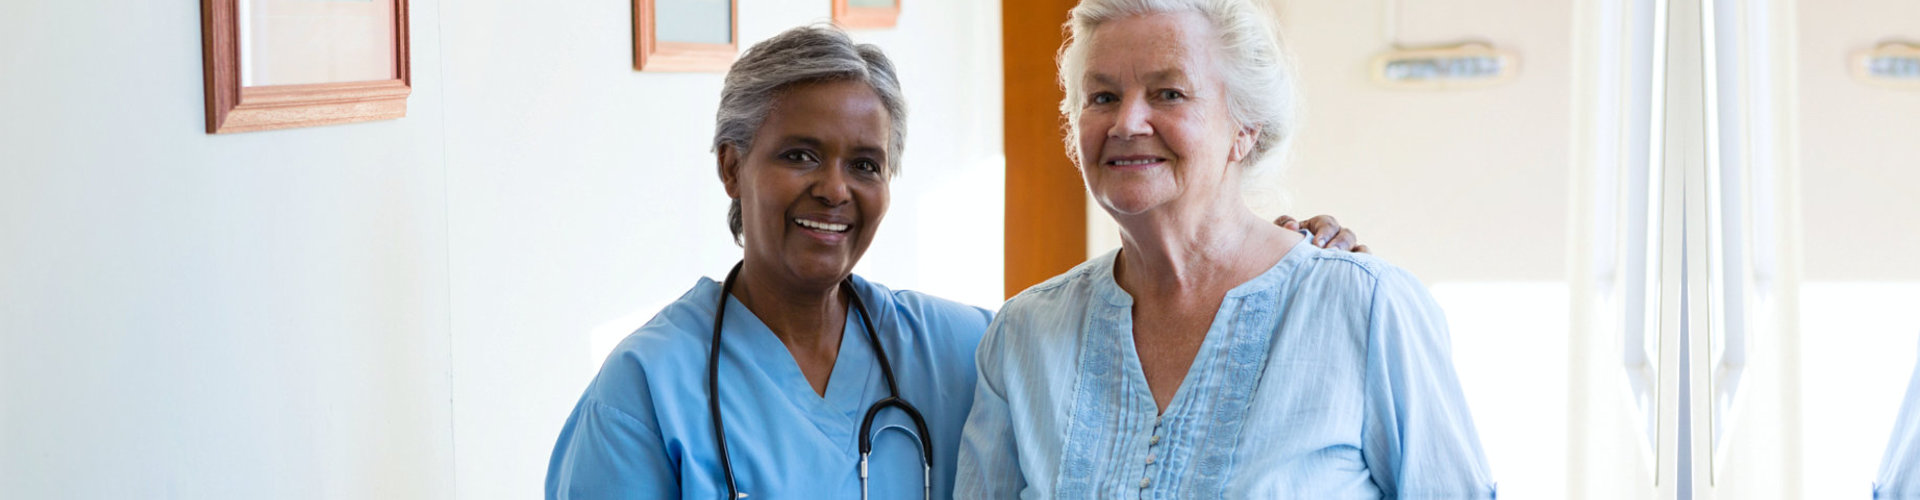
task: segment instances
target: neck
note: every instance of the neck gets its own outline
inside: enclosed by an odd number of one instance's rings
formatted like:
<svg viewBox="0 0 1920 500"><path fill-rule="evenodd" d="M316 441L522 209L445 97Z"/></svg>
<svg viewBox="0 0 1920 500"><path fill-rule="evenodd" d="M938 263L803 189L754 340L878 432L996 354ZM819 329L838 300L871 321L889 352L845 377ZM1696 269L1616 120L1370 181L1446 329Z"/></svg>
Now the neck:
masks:
<svg viewBox="0 0 1920 500"><path fill-rule="evenodd" d="M1122 249L1116 261L1116 278L1123 289L1134 295L1173 296L1201 292L1224 291L1257 276L1282 258L1302 237L1262 219L1240 204L1236 197L1203 209L1179 210L1172 207L1124 217L1116 217L1121 227Z"/></svg>
<svg viewBox="0 0 1920 500"><path fill-rule="evenodd" d="M789 349L837 351L841 334L844 330L848 303L839 282L825 283L803 283L793 279L782 279L770 270L758 268L750 261L743 265L731 294L767 326Z"/></svg>

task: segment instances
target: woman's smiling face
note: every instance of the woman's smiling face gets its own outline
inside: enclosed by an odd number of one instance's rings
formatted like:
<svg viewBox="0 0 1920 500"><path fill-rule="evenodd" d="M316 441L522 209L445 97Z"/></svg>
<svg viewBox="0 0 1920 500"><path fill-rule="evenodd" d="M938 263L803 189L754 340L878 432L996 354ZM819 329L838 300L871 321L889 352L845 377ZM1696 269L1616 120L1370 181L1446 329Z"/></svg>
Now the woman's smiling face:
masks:
<svg viewBox="0 0 1920 500"><path fill-rule="evenodd" d="M1202 201L1219 196L1238 196L1237 178L1230 169L1252 145L1252 136L1235 122L1228 107L1227 92L1217 60L1215 33L1204 17L1190 12L1139 15L1117 19L1098 27L1087 41L1087 64L1081 78L1083 93L1076 123L1079 165L1089 189L1103 207L1116 216L1142 213L1180 200Z"/></svg>
<svg viewBox="0 0 1920 500"><path fill-rule="evenodd" d="M887 210L890 196L888 172L891 119L877 93L865 83L850 79L800 84L782 92L752 140L751 150L741 151L729 146L721 149L722 176L728 195L741 201L742 235L748 267L808 286L832 286L847 277L870 244Z"/></svg>

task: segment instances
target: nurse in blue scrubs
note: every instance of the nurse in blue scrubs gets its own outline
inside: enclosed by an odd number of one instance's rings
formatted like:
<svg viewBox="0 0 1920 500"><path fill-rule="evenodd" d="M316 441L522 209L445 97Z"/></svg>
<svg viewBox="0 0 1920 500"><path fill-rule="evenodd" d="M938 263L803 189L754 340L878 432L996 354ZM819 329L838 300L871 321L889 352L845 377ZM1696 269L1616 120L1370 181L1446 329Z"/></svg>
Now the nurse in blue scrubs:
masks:
<svg viewBox="0 0 1920 500"><path fill-rule="evenodd" d="M871 405L891 394L865 326L869 322L889 359L898 394L924 417L934 459L933 492L949 493L959 431L968 412L975 378L972 353L992 313L916 292L895 291L850 274L888 211L890 179L897 174L904 135L904 104L892 63L873 45L855 45L844 32L808 26L783 33L748 50L728 73L722 94L714 147L726 193L735 200L729 215L731 229L746 251L725 297L722 282L704 279L616 347L566 423L552 456L547 481L549 498L847 498L860 496L856 448L860 423ZM881 410L874 422L869 485L873 498L919 498L923 493L919 426L903 410ZM709 402L709 361L718 308L725 308L717 362L718 404L735 493L730 494Z"/></svg>
<svg viewBox="0 0 1920 500"><path fill-rule="evenodd" d="M1915 371L1896 421L1894 431L1884 456L1882 466L1874 488L1874 499L1920 500L1920 363L1916 363Z"/></svg>
<svg viewBox="0 0 1920 500"><path fill-rule="evenodd" d="M745 255L727 285L704 278L615 348L567 420L553 452L546 481L547 498L860 498L859 449L861 421L876 403L895 395L919 411L925 430L905 411L891 405L877 412L870 430L869 494L874 498L950 498L960 433L974 396L974 351L993 313L921 293L891 290L850 273L880 226L889 203L889 181L898 174L906 114L894 68L876 46L858 45L834 28L804 27L788 31L746 50L725 77L714 144L724 188L734 202L728 222ZM1305 221L1331 248L1358 249L1353 234L1326 216ZM931 442L931 469L922 469L921 442ZM715 368L717 397L710 398L709 367ZM709 363L716 332L720 335L717 363ZM1284 217L1277 223L1292 228L1302 225ZM724 432L716 432L714 410Z"/></svg>

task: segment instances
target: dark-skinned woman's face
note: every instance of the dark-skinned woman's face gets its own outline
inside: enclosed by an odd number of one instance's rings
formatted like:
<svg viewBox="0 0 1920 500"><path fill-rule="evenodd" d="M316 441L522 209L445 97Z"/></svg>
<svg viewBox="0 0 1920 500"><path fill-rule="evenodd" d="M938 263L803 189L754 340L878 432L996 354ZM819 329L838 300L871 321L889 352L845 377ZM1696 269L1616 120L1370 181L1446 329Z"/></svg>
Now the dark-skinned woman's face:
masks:
<svg viewBox="0 0 1920 500"><path fill-rule="evenodd" d="M743 240L748 268L805 286L830 286L847 277L871 242L888 207L890 193L888 173L891 119L877 93L866 83L842 80L802 84L785 90L776 99L772 111L755 134L751 150L741 151L724 146L720 153L722 176L728 195L740 200Z"/></svg>

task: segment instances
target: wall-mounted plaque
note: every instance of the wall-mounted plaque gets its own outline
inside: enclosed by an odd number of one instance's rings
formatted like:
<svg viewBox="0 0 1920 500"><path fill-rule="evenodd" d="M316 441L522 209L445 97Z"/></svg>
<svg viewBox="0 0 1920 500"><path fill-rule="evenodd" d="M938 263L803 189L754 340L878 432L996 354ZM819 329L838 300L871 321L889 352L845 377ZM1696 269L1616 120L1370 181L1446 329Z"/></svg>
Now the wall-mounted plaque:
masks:
<svg viewBox="0 0 1920 500"><path fill-rule="evenodd" d="M1446 46L1422 48L1397 48L1376 56L1370 65L1373 81L1394 88L1450 89L1471 88L1495 85L1511 80L1518 73L1518 56L1512 52L1496 48L1489 44L1476 41Z"/></svg>
<svg viewBox="0 0 1920 500"><path fill-rule="evenodd" d="M1850 65L1855 78L1868 83L1893 88L1920 89L1920 43L1904 42L1886 42L1872 49L1864 50L1855 53Z"/></svg>

